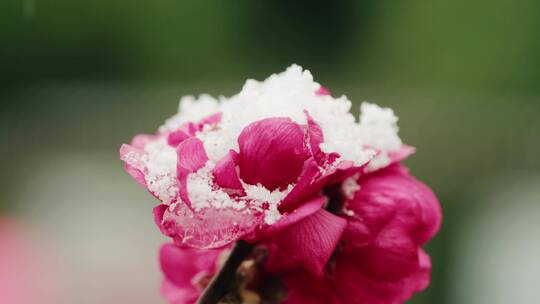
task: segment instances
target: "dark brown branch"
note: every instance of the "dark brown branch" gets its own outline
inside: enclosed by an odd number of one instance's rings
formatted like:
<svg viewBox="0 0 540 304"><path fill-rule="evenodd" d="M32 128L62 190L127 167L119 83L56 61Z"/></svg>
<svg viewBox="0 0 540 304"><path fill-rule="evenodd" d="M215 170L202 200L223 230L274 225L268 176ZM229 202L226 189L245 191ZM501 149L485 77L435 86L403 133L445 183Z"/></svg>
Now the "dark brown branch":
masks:
<svg viewBox="0 0 540 304"><path fill-rule="evenodd" d="M216 304L228 293L236 286L236 273L239 266L252 251L256 244L250 244L244 241L240 240L235 245L225 263L216 276L210 282L197 302L197 304Z"/></svg>
<svg viewBox="0 0 540 304"><path fill-rule="evenodd" d="M344 198L339 185L333 185L327 187L323 190L323 194L328 198L328 202L325 209L331 213L338 215L342 213Z"/></svg>

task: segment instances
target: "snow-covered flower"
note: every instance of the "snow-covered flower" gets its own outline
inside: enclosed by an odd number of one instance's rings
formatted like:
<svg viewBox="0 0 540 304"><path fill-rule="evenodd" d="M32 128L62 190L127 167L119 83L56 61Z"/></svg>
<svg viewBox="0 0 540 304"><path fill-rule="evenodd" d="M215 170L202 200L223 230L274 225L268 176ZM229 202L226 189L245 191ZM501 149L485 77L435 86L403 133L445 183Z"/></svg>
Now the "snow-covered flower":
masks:
<svg viewBox="0 0 540 304"><path fill-rule="evenodd" d="M167 120L155 135L137 135L129 145L123 145L120 152L126 170L162 202L155 210L157 223L163 233L173 238L180 245L201 248L214 248L224 246L238 239L255 240L264 235L268 227L277 224L288 216L295 214L297 209L311 202L321 208L324 202L315 198L326 184L338 182L358 172L374 170L389 164L392 159L401 155L406 148L397 135L396 118L391 110L363 103L360 123L350 113L351 103L345 96L334 98L312 78L311 73L294 64L283 73L271 76L263 82L248 80L240 93L229 98L221 97L219 101L205 94L199 98L185 97L180 101L179 113Z"/></svg>
<svg viewBox="0 0 540 304"><path fill-rule="evenodd" d="M166 277L163 289L171 303L189 303L198 297L201 290L192 280L204 273L206 279L214 273L218 250L242 239L268 252L262 270L275 274L288 288L287 303L357 303L382 304L399 303L428 285L431 264L428 256L420 247L437 232L441 218L439 204L430 189L412 178L399 163L414 152L414 148L403 144L398 135L397 119L392 110L368 103L361 103L359 121L350 113L351 103L345 96L334 98L327 89L314 82L310 72L294 64L283 73L273 75L261 82L248 80L239 94L216 99L207 95L181 98L178 113L166 121L154 135L136 135L129 145L122 145L120 152L126 171L161 202L154 209L154 218L161 232L174 240L175 245L165 245L161 251L161 261ZM316 287L316 292L305 288L305 281Z"/></svg>

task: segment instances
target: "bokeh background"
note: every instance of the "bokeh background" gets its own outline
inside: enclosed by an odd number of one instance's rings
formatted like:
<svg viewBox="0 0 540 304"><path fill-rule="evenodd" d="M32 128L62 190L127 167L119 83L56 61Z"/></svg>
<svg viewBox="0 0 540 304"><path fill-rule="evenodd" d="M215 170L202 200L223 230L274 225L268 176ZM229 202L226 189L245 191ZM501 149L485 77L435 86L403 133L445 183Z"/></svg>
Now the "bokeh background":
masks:
<svg viewBox="0 0 540 304"><path fill-rule="evenodd" d="M177 110L179 96L193 94L231 95L239 91L246 78L263 79L295 62L312 71L316 79L337 95L346 94L354 103L355 114L361 101L366 100L394 108L400 118L400 134L404 141L417 147L417 154L407 161L413 174L434 188L444 209L444 223L439 235L427 246L434 263L431 288L414 298L410 303L537 303L540 262L540 2L531 0L451 1L243 1L7 0L0 3L0 215L27 228L20 238L32 242L34 257L43 265L32 286L45 286L39 303L133 303L162 303L157 289L161 279L157 263L157 248L164 240L153 225L151 210L156 202L123 172L117 148L137 133L150 133Z"/></svg>

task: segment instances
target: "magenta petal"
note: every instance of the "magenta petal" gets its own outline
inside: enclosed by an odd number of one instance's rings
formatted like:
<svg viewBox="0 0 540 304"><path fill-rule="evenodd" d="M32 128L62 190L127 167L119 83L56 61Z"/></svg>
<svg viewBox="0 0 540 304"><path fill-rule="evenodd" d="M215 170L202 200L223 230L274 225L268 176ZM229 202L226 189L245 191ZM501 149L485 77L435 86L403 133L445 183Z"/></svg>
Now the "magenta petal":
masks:
<svg viewBox="0 0 540 304"><path fill-rule="evenodd" d="M321 176L319 167L316 161L312 158L305 161L302 171L297 181L295 186L278 207L281 212L290 212L296 209L300 205L318 193L323 188L323 183L317 181L317 178Z"/></svg>
<svg viewBox="0 0 540 304"><path fill-rule="evenodd" d="M124 169L137 183L146 188L146 183L144 174L139 170L126 163L125 165L124 163Z"/></svg>
<svg viewBox="0 0 540 304"><path fill-rule="evenodd" d="M310 158L305 163L302 172L293 189L285 198L278 208L282 212L290 212L321 191L326 186L340 182L358 172L362 171L365 166L355 167L353 162L349 161L341 161L322 174L319 166L314 159Z"/></svg>
<svg viewBox="0 0 540 304"><path fill-rule="evenodd" d="M187 177L191 172L183 168L177 166L178 193L180 198L190 209L192 209L192 205L189 196L187 188Z"/></svg>
<svg viewBox="0 0 540 304"><path fill-rule="evenodd" d="M270 236L274 234L282 231L288 227L320 210L323 206L325 199L323 196L320 196L302 204L301 206L290 213L284 214L277 222L272 225L268 226L265 231L265 235Z"/></svg>
<svg viewBox="0 0 540 304"><path fill-rule="evenodd" d="M336 257L335 268L331 283L339 298L347 303L358 304L372 303L377 304L387 304L402 303L409 299L413 294L426 288L429 284L431 267L431 263L429 257L420 249L417 254L418 256L418 263L414 272L410 275L399 280L382 280L371 277L358 268L347 256L339 255Z"/></svg>
<svg viewBox="0 0 540 304"><path fill-rule="evenodd" d="M194 303L201 292L200 286L196 286L197 277L208 276L213 275L216 269L216 261L222 250L198 250L190 248L181 248L173 244L163 244L160 250L160 265L165 278L162 288L162 292L167 299L172 303Z"/></svg>
<svg viewBox="0 0 540 304"><path fill-rule="evenodd" d="M156 137L155 135L143 134L138 134L131 140L130 145L135 148L138 149L144 149L145 145L149 142L157 138Z"/></svg>
<svg viewBox="0 0 540 304"><path fill-rule="evenodd" d="M408 283L410 290L410 295L406 295L407 298L413 295L412 293L421 291L428 287L430 282L431 272L432 266L430 257L423 249L419 249L419 269L415 274L408 278Z"/></svg>
<svg viewBox="0 0 540 304"><path fill-rule="evenodd" d="M194 287L188 288L179 288L171 282L165 279L162 283L160 290L162 296L166 299L167 303L172 304L195 304L197 300L201 293L201 292Z"/></svg>
<svg viewBox="0 0 540 304"><path fill-rule="evenodd" d="M146 184L145 177L143 172L144 164L141 159L142 157L142 152L141 150L130 145L123 144L120 149L120 159L124 161L124 167L125 171L133 177L137 183L146 188Z"/></svg>
<svg viewBox="0 0 540 304"><path fill-rule="evenodd" d="M440 227L442 215L440 205L432 191L428 187L411 176L403 166L394 165L378 171L359 180L360 189L348 203L349 208L355 212L354 217L360 219L373 230L374 236L385 227L392 227L396 225L401 229L403 234L413 239L418 245L422 245L434 236Z"/></svg>
<svg viewBox="0 0 540 304"><path fill-rule="evenodd" d="M282 212L290 212L318 193L326 186L340 182L358 172L362 171L365 166L355 167L353 162L349 161L341 161L336 165L332 167L322 174L318 163L313 158L309 158L305 163L301 174L297 181L295 186L279 206L279 210Z"/></svg>
<svg viewBox="0 0 540 304"><path fill-rule="evenodd" d="M320 210L307 217L284 230L273 238L269 246L271 250L268 261L267 267L273 271L291 269L298 265L302 266L309 271L317 275L322 275L325 266L337 245L346 226L346 220L334 215L323 209Z"/></svg>
<svg viewBox="0 0 540 304"><path fill-rule="evenodd" d="M189 138L181 143L177 148L177 156L178 154L177 166L185 169L191 172L194 172L203 167L208 160L208 157L204 149L203 143L200 139L196 138Z"/></svg>
<svg viewBox="0 0 540 304"><path fill-rule="evenodd" d="M378 233L377 237L372 245L364 248L356 248L350 251L350 256L363 271L372 277L383 280L398 280L411 274L416 270L418 263L418 245L406 234L403 231L399 225L393 223L393 225L388 226Z"/></svg>
<svg viewBox="0 0 540 304"><path fill-rule="evenodd" d="M429 273L430 267L429 258L419 247L432 238L440 227L441 217L439 203L429 188L410 176L404 167L396 164L359 178L360 189L355 193L353 198L346 201L346 208L353 213L347 217L348 226L342 237L343 245L336 262L336 288L343 296L358 299L357 303L400 303L409 298L413 293L426 287L429 281ZM356 278L357 285L348 284L348 280Z"/></svg>
<svg viewBox="0 0 540 304"><path fill-rule="evenodd" d="M302 169L303 163L306 158L304 151L304 136L302 127L288 118L268 118L252 123L243 129L238 139L239 149L240 147L239 160L240 175L243 181L250 184L261 184L269 190L273 190L280 187L285 187L289 184L295 182Z"/></svg>
<svg viewBox="0 0 540 304"><path fill-rule="evenodd" d="M307 132L308 146L313 157L316 160L320 167L327 167L334 164L334 162L340 155L334 152L328 153L324 153L320 148L320 144L324 141L324 137L322 129L318 123L314 120L306 110L304 110L307 120Z"/></svg>
<svg viewBox="0 0 540 304"><path fill-rule="evenodd" d="M414 147L407 145L402 145L400 149L398 151L392 152L389 155L391 163L392 164L398 163L406 159L411 155L415 153L416 149Z"/></svg>
<svg viewBox="0 0 540 304"><path fill-rule="evenodd" d="M187 134L182 130L176 130L178 131L171 132L167 137L167 141L170 146L175 147L179 144L186 139L190 137L188 134Z"/></svg>
<svg viewBox="0 0 540 304"><path fill-rule="evenodd" d="M163 234L165 231L163 228L163 220L164 214L166 211L168 207L168 206L164 204L161 204L153 208L154 222Z"/></svg>
<svg viewBox="0 0 540 304"><path fill-rule="evenodd" d="M356 174L363 171L363 170L369 163L359 166L354 166L354 162L346 160L342 160L330 170L326 173L328 177L327 183L332 184L341 182L347 178Z"/></svg>
<svg viewBox="0 0 540 304"><path fill-rule="evenodd" d="M221 120L222 116L222 112L219 112L203 118L198 122L188 122L183 124L180 128L181 131L190 136L195 136L197 132L199 132L203 130L206 125L210 125L210 126L218 124Z"/></svg>
<svg viewBox="0 0 540 304"><path fill-rule="evenodd" d="M243 189L242 185L238 176L237 169L236 169L238 161L238 154L234 150L230 150L228 154L223 158L217 162L213 170L213 174L216 184L221 187L224 188L242 191Z"/></svg>
<svg viewBox="0 0 540 304"><path fill-rule="evenodd" d="M204 118L199 121L200 130L202 130L205 125L214 125L220 123L222 118L222 114L223 113L219 112L208 116Z"/></svg>
<svg viewBox="0 0 540 304"><path fill-rule="evenodd" d="M320 276L315 276L304 271L294 271L283 275L282 274L282 279L287 288L287 298L281 303L286 304L341 304L345 302L339 300L325 278Z"/></svg>
<svg viewBox="0 0 540 304"><path fill-rule="evenodd" d="M318 96L330 96L331 94L331 92L326 88L322 86L320 86L318 90L314 93Z"/></svg>
<svg viewBox="0 0 540 304"><path fill-rule="evenodd" d="M179 195L183 202L187 204L191 209L191 202L189 199L187 189L187 178L188 174L192 173L203 167L208 160L208 157L204 149L202 141L194 137L192 137L181 142L176 149L177 153L177 177L179 184Z"/></svg>
<svg viewBox="0 0 540 304"><path fill-rule="evenodd" d="M168 280L178 287L191 287L191 280L199 271L193 262L193 258L195 258L196 250L184 248L183 249L173 244L163 244L160 250L160 266L167 280Z"/></svg>
<svg viewBox="0 0 540 304"><path fill-rule="evenodd" d="M213 208L205 208L195 212L189 208L184 204L178 204L174 210L166 209L163 219L163 228L164 234L174 239L175 243L183 247L189 247L203 249L220 248L254 233L263 222L263 214L254 212L243 212L246 210L236 210L233 208L225 208L221 209Z"/></svg>
<svg viewBox="0 0 540 304"><path fill-rule="evenodd" d="M312 155L321 166L324 162L327 156L321 150L319 146L324 140L323 132L320 126L310 115L305 109L304 112L307 118L307 131L309 147Z"/></svg>

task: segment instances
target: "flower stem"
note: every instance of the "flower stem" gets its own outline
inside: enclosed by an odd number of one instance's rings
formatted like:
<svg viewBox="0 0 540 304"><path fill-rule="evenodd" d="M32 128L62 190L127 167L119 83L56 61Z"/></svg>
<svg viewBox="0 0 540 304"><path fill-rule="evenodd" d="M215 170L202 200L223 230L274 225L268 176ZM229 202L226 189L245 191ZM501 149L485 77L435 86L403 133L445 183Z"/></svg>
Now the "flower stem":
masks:
<svg viewBox="0 0 540 304"><path fill-rule="evenodd" d="M225 295L231 291L236 284L236 273L239 266L252 251L256 244L250 244L240 239L235 245L223 266L210 282L197 302L197 304L217 304Z"/></svg>

